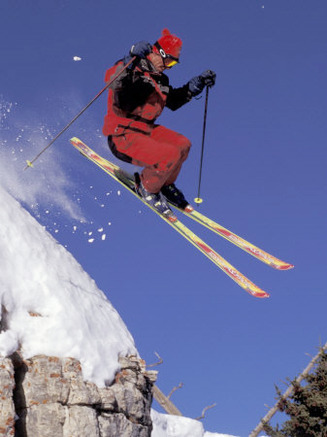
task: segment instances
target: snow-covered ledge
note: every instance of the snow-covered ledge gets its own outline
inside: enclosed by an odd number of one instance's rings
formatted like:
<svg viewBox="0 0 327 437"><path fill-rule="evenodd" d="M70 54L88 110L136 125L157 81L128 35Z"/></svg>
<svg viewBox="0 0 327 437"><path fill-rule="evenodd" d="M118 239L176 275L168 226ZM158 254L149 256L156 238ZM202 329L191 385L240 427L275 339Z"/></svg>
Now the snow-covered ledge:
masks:
<svg viewBox="0 0 327 437"><path fill-rule="evenodd" d="M152 427L150 414L152 398L152 385L156 377L156 372L147 372L135 346L133 338L119 315L103 293L67 250L57 243L52 237L21 205L0 187L0 307L1 311L0 334L0 361L1 435L14 435L16 429L23 436L43 437L72 436L150 436Z"/></svg>

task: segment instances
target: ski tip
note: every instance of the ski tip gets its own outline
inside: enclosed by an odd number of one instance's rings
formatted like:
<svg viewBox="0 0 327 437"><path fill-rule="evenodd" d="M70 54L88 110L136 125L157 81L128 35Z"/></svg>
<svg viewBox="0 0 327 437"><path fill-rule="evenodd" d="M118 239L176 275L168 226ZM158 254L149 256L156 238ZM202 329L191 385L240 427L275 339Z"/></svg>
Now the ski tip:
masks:
<svg viewBox="0 0 327 437"><path fill-rule="evenodd" d="M275 266L276 269L284 271L282 270L289 270L294 268L294 265L293 264L285 263L284 264L276 265Z"/></svg>
<svg viewBox="0 0 327 437"><path fill-rule="evenodd" d="M268 298L270 297L269 293L266 292L262 290L253 292L252 290L246 290L253 296L259 298Z"/></svg>
<svg viewBox="0 0 327 437"><path fill-rule="evenodd" d="M244 286L240 284L251 296L258 298L268 298L270 297L269 293L268 293L259 287L252 283L252 285Z"/></svg>

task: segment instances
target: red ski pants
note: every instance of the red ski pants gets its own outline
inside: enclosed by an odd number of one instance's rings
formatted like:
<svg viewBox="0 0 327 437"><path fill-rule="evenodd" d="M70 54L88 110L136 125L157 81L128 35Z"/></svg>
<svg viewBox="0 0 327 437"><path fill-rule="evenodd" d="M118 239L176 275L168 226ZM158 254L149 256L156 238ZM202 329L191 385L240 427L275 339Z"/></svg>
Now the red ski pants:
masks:
<svg viewBox="0 0 327 437"><path fill-rule="evenodd" d="M131 163L144 168L140 176L143 185L146 190L152 193L156 193L160 191L163 186L174 183L181 169L183 163L187 158L191 145L190 141L184 136L157 124L150 133L137 132L126 128L122 136L114 136L111 138L118 152L119 152L131 158Z"/></svg>

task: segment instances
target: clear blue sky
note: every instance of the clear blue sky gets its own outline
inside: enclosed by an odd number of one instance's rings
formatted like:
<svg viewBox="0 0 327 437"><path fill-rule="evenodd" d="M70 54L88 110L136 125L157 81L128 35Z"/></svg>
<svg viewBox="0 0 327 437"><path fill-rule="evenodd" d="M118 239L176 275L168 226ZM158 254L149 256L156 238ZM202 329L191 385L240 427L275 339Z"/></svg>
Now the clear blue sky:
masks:
<svg viewBox="0 0 327 437"><path fill-rule="evenodd" d="M34 168L24 174L25 187L41 185L37 213L27 205L60 242L66 246L105 292L124 320L135 339L138 350L147 363L155 362L155 350L163 357L157 386L167 393L181 381L185 387L173 395L173 401L187 417L198 417L204 407L215 402L217 406L208 412L204 424L206 430L246 436L266 412L265 404L274 405L275 383L284 388L282 381L299 373L310 359L305 353L314 355L319 342L326 342L326 194L326 136L327 5L325 0L222 0L126 1L2 0L0 7L0 42L1 50L0 91L2 118L1 152L14 167L20 176L25 159L31 159L103 86L104 71L128 51L132 43L141 40L155 41L166 26L184 41L180 64L169 72L172 85L179 86L209 67L217 72L217 84L210 92L202 186L202 212L260 247L295 265L295 269L287 272L274 271L217 236L186 219L187 224L222 255L257 284L271 293L271 299L257 300L246 293L131 195L124 192L117 194L118 186L97 168L77 154L68 141L71 136L78 136L103 155L110 157L101 131L106 102L104 95L58 140ZM192 139L193 149L178 182L189 199L196 197L204 104L201 98L173 113L166 109L159 122L180 132ZM89 222L83 225L66 214L54 200L56 190L66 193L65 206L79 207ZM60 183L49 169L51 163L60 170ZM94 242L89 244L86 232L93 232ZM83 59L73 62L74 55Z"/></svg>

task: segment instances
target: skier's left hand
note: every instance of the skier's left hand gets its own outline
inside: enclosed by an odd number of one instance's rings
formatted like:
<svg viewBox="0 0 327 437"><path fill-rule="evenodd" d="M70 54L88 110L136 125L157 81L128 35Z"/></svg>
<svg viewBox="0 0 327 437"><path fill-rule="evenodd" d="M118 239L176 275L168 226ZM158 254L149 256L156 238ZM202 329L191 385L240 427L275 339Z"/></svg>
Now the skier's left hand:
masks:
<svg viewBox="0 0 327 437"><path fill-rule="evenodd" d="M207 70L200 75L195 77L190 80L188 84L189 88L190 93L191 92L192 96L196 96L202 92L205 86L212 87L215 83L216 78L216 74L215 72L211 70Z"/></svg>

